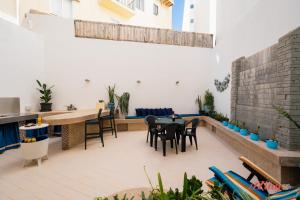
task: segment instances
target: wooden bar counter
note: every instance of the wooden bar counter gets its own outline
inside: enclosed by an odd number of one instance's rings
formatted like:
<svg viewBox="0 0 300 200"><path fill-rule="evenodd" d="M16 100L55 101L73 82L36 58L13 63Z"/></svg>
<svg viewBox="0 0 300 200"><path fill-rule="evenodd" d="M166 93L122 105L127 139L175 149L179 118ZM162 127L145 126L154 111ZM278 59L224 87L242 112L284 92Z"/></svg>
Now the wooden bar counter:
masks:
<svg viewBox="0 0 300 200"><path fill-rule="evenodd" d="M54 126L57 125L61 125L62 127L62 150L66 150L84 142L85 121L87 120L96 119L98 115L98 110L96 109L92 109L88 110L81 110L68 112L57 114L48 114L50 115L44 117L43 120L50 125ZM101 112L105 115L109 113L109 112L110 111L106 110Z"/></svg>

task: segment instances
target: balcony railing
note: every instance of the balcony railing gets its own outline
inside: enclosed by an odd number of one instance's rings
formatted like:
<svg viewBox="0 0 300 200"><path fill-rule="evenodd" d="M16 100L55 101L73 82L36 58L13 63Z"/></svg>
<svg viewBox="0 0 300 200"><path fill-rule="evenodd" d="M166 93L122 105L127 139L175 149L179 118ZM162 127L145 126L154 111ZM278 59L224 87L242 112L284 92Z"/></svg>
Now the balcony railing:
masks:
<svg viewBox="0 0 300 200"><path fill-rule="evenodd" d="M132 17L135 13L134 9L135 7L135 0L99 0L101 5L106 8L122 16L127 18Z"/></svg>

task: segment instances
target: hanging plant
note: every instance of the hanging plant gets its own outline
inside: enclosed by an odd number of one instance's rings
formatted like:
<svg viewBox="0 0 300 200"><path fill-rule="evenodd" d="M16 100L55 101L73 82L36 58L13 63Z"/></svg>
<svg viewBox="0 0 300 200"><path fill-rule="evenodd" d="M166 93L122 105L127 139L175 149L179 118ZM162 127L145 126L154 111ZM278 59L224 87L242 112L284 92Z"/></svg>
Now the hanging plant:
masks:
<svg viewBox="0 0 300 200"><path fill-rule="evenodd" d="M229 73L221 83L219 80L215 79L215 84L217 91L222 92L226 90L227 89L230 82L230 75Z"/></svg>

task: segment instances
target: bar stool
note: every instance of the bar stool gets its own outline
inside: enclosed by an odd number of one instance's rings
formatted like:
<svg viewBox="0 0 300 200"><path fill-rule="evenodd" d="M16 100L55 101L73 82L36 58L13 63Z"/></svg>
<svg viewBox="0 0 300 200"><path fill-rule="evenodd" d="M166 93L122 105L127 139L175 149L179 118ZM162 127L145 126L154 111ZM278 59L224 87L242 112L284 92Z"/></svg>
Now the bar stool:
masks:
<svg viewBox="0 0 300 200"><path fill-rule="evenodd" d="M99 118L85 121L85 151L87 148L87 141L88 139L99 138L101 139L102 145L104 147L103 130L103 122L101 118L102 109L100 109L99 108L98 117ZM99 128L99 132L87 132L87 127L90 125L97 125L98 123Z"/></svg>
<svg viewBox="0 0 300 200"><path fill-rule="evenodd" d="M110 108L110 112L109 115L103 116L101 116L101 120L103 131L111 131L113 136L115 133L115 138L117 138L117 131L115 123L115 119L114 108L113 108L111 110ZM108 126L104 126L104 122L106 121L109 121L109 125Z"/></svg>

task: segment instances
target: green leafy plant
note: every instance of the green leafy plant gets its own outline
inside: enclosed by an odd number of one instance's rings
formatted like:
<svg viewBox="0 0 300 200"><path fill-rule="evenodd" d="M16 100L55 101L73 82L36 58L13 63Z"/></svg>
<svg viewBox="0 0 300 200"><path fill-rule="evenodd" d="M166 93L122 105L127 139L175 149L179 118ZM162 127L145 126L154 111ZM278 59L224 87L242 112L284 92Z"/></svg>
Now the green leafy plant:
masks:
<svg viewBox="0 0 300 200"><path fill-rule="evenodd" d="M278 142L277 137L276 139L276 134L274 132L271 136L270 140L277 142Z"/></svg>
<svg viewBox="0 0 300 200"><path fill-rule="evenodd" d="M118 104L122 113L126 115L128 114L129 102L130 98L130 94L128 92L124 92L121 96L116 95L117 101L118 99Z"/></svg>
<svg viewBox="0 0 300 200"><path fill-rule="evenodd" d="M101 99L102 100L98 100L99 103L103 103L105 101Z"/></svg>
<svg viewBox="0 0 300 200"><path fill-rule="evenodd" d="M235 126L240 127L241 125L241 124L237 119L235 122Z"/></svg>
<svg viewBox="0 0 300 200"><path fill-rule="evenodd" d="M257 127L252 133L258 135L259 135L260 126L258 124Z"/></svg>
<svg viewBox="0 0 300 200"><path fill-rule="evenodd" d="M214 111L214 97L212 93L208 90L206 90L204 98L204 103L203 105L207 107L209 111L210 112Z"/></svg>
<svg viewBox="0 0 300 200"><path fill-rule="evenodd" d="M51 89L55 86L52 86L48 87L47 84L43 83L42 83L38 80L36 80L36 81L38 85L40 87L36 89L41 93L41 94L40 98L42 103L49 103L52 99L52 91Z"/></svg>
<svg viewBox="0 0 300 200"><path fill-rule="evenodd" d="M277 112L289 120L299 129L300 129L300 125L297 121L292 118L288 112L281 107L279 107L273 106L273 108L277 110Z"/></svg>
<svg viewBox="0 0 300 200"><path fill-rule="evenodd" d="M114 103L115 92L115 88L116 88L115 84L112 86L108 86L107 90L108 92L109 99L109 103Z"/></svg>
<svg viewBox="0 0 300 200"><path fill-rule="evenodd" d="M222 122L225 121L229 121L228 117L226 116L224 116L224 114L216 112L217 111L212 111L214 112L210 112L209 115L211 117L218 121Z"/></svg>
<svg viewBox="0 0 300 200"><path fill-rule="evenodd" d="M196 97L196 102L198 105L198 109L200 115L202 112L202 103L201 96L198 95L197 99Z"/></svg>
<svg viewBox="0 0 300 200"><path fill-rule="evenodd" d="M250 196L245 193L241 191L238 191L232 194L233 199L229 197L224 186L221 184L215 183L214 186L210 187L206 193L202 188L202 182L193 175L190 179L185 172L184 174L183 183L183 187L181 191L178 188L165 190L160 172L157 176L158 178L158 186L154 187L146 171L145 170L151 189L150 193L147 197L143 191L141 194L141 199L144 200L222 200L239 199L241 198L237 198L237 194L243 198L241 199L247 200L254 200ZM114 200L132 200L134 197L128 198L126 194L120 199L117 195L114 196ZM108 200L108 197L98 197L94 200Z"/></svg>
<svg viewBox="0 0 300 200"><path fill-rule="evenodd" d="M242 122L240 128L242 129L246 129L246 123L244 122Z"/></svg>

